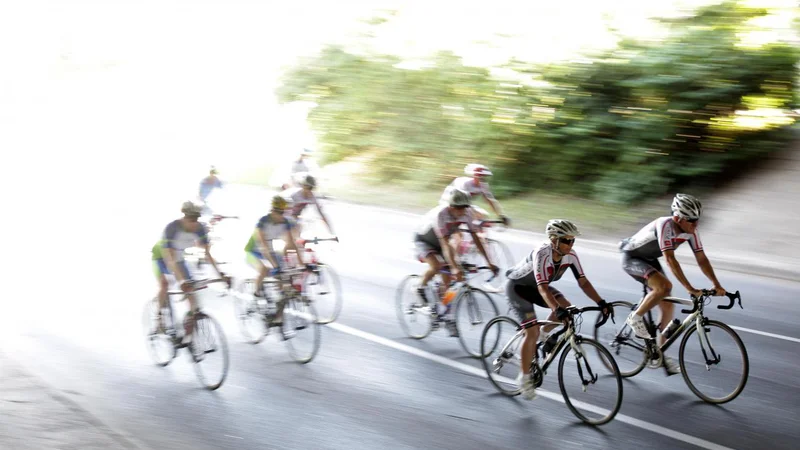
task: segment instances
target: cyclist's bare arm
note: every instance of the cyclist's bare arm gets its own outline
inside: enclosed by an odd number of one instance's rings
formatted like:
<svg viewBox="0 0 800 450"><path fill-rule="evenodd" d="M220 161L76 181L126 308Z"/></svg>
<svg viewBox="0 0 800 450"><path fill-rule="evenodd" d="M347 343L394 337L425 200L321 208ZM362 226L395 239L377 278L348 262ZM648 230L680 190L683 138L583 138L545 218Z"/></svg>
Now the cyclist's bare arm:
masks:
<svg viewBox="0 0 800 450"><path fill-rule="evenodd" d="M222 272L219 268L216 261L215 260L212 255L210 249L210 245L207 243L203 245L205 251L205 255L208 260L214 268L216 272L221 276L219 277L224 277Z"/></svg>
<svg viewBox="0 0 800 450"><path fill-rule="evenodd" d="M548 288L550 283L544 283L537 286L537 288L540 294L545 301L548 306L554 311L559 307L558 303L553 295Z"/></svg>
<svg viewBox="0 0 800 450"><path fill-rule="evenodd" d="M490 205L497 216L503 216L503 212L501 207L499 203L493 196L486 193L482 193L484 197Z"/></svg>
<svg viewBox="0 0 800 450"><path fill-rule="evenodd" d="M292 250L296 252L299 264L304 264L304 248L296 246L296 240L291 230L287 230L284 239L285 244L287 249Z"/></svg>
<svg viewBox="0 0 800 450"><path fill-rule="evenodd" d="M477 236L476 232L470 231L473 240L476 246L487 262L488 265L493 266L493 264L488 255L483 244L483 240Z"/></svg>
<svg viewBox="0 0 800 450"><path fill-rule="evenodd" d="M443 237L438 237L440 246L442 249L443 255L445 259L451 268L451 272L460 271L460 269L455 260L455 256L452 247L448 241Z"/></svg>
<svg viewBox="0 0 800 450"><path fill-rule="evenodd" d="M725 295L726 291L725 290L717 279L712 266L706 254L702 250L695 253L695 257L697 262L705 276L712 282L717 296Z"/></svg>
<svg viewBox="0 0 800 450"><path fill-rule="evenodd" d="M578 280L578 284L586 295L591 299L597 303L601 303L602 299L597 292L590 281L585 277L583 277Z"/></svg>
<svg viewBox="0 0 800 450"><path fill-rule="evenodd" d="M335 234L332 229L332 227L326 216L322 211L322 209L319 203L315 203L319 214L322 219L325 223L330 233L333 235Z"/></svg>
<svg viewBox="0 0 800 450"><path fill-rule="evenodd" d="M664 257L672 272L678 280L684 287L688 292L694 294L698 292L691 284L686 277L679 263L676 258L673 250L664 250L663 253Z"/></svg>

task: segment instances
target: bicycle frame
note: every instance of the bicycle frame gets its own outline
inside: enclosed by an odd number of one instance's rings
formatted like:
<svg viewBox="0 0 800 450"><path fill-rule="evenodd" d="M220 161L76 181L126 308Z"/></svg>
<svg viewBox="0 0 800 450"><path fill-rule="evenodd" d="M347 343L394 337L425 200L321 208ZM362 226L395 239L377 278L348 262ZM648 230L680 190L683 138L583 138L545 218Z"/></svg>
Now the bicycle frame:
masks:
<svg viewBox="0 0 800 450"><path fill-rule="evenodd" d="M681 310L682 313L689 314L680 325L664 343L664 344L658 347L662 353L668 350L671 345L692 325L696 326L700 340L701 348L707 365L720 363L720 359L712 347L704 328L707 319L704 315L704 308L707 300L711 295L711 290L703 290L703 295L695 299L691 300L683 299L675 297L665 297L664 301L693 307L689 310ZM731 309L735 301L739 299L739 306L741 307L741 298L738 291L734 294L726 294L730 301L730 305L718 305L718 309ZM647 312L648 320L646 324L651 334L655 337L655 331L656 325L652 318L652 310ZM641 346L634 341L634 347L639 348L644 351L646 346ZM709 359L706 348L711 352L713 359ZM645 296L647 287L645 287Z"/></svg>

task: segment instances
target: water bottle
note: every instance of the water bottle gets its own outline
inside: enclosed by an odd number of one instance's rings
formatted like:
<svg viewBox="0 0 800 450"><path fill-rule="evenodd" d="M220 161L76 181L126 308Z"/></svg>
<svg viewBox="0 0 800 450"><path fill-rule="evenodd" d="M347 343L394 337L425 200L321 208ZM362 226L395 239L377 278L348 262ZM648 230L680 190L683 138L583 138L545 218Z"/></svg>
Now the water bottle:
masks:
<svg viewBox="0 0 800 450"><path fill-rule="evenodd" d="M681 322L676 318L671 321L662 334L667 339L676 331L681 324Z"/></svg>

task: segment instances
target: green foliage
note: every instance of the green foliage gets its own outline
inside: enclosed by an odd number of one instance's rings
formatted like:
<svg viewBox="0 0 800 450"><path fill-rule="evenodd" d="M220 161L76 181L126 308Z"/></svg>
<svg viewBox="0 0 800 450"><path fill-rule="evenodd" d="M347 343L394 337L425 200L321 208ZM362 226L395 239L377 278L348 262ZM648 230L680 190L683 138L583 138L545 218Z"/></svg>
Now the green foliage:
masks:
<svg viewBox="0 0 800 450"><path fill-rule="evenodd" d="M460 173L464 163L479 162L489 165L495 173L493 186L498 196L543 189L587 198L596 197L610 202L628 203L690 185L708 186L743 169L745 163L780 148L790 135L782 130L789 123L751 118L746 123L737 118L737 111L766 107L787 108L793 103L797 80L798 49L786 44L772 44L756 49L737 45L748 20L764 14L764 10L743 8L730 1L699 10L694 16L668 21L671 31L668 39L651 45L626 39L617 48L590 61L540 66L511 60L501 73L466 65L453 53L440 53L423 67L413 70L402 67L398 58L385 55L356 55L335 47L326 48L316 59L303 62L290 71L277 95L284 102L303 100L317 102L309 118L323 145L329 161L367 152L375 156L371 174L378 180L411 180L424 187L441 186Z"/></svg>

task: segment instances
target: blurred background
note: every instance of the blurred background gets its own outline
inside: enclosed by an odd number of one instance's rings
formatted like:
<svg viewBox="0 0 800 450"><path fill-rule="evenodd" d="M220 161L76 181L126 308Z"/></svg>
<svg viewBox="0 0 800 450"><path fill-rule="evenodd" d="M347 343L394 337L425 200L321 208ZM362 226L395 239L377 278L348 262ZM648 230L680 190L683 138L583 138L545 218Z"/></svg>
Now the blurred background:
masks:
<svg viewBox="0 0 800 450"><path fill-rule="evenodd" d="M667 211L674 192L687 192L702 198L706 214L700 227L711 261L724 261L741 273L780 271L782 279L800 280L800 125L800 10L796 0L597 0L398 1L382 0L265 2L241 0L29 1L0 4L0 148L2 152L3 225L7 295L0 296L9 326L34 326L111 351L117 345L96 335L119 331L115 316L126 322L155 291L149 260L152 245L214 165L225 187L212 194L216 211L243 217L222 255L236 260L254 224L303 151L320 181L319 192L333 198L334 226L344 238L340 258L353 272L373 256L360 254L363 235L387 245L403 263L385 262L363 277L379 280L397 264L415 266L408 239L416 225L390 214L365 229L361 218L376 210L347 209L354 203L419 214L435 206L443 190L470 163L485 164L494 174L487 182L516 229L541 233L548 218L563 217L577 221L586 238L611 245ZM623 274L617 269L600 288L616 289ZM514 253L521 258L533 244L529 235ZM119 338L142 350L138 336L123 333ZM775 298L788 298L798 285L787 283ZM384 278L387 299L397 280ZM138 315L130 331L138 332Z"/></svg>

